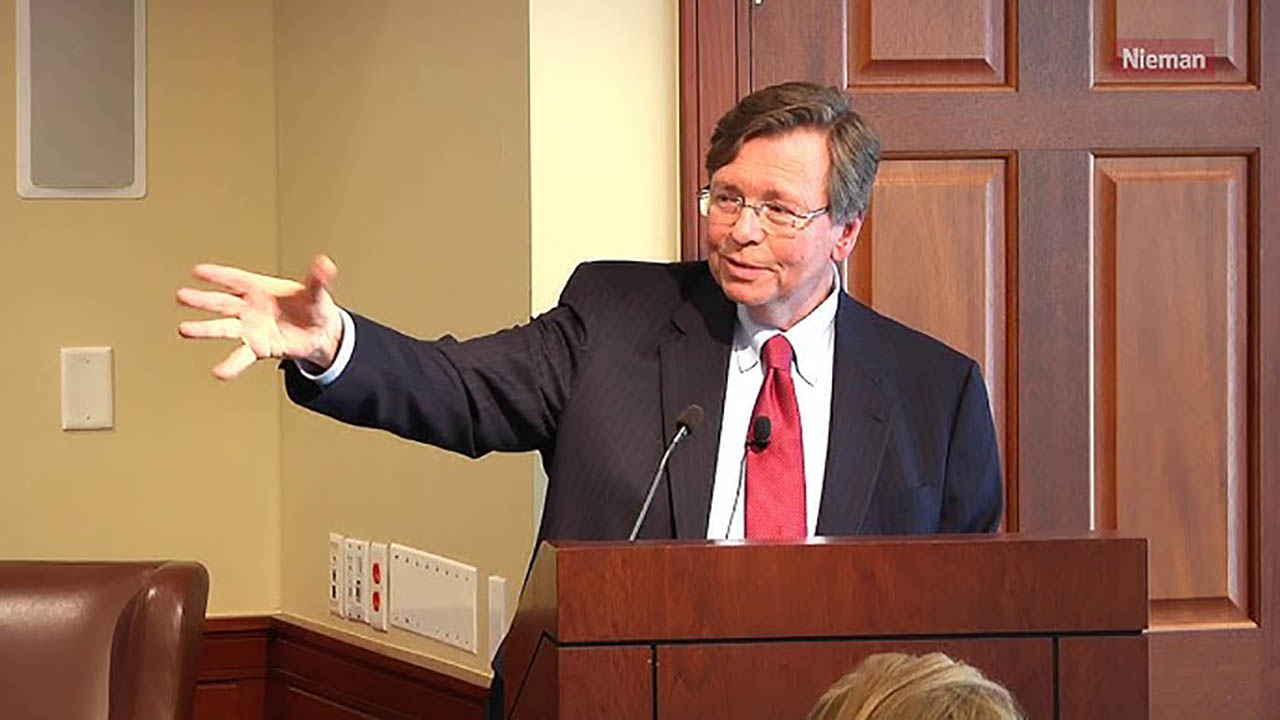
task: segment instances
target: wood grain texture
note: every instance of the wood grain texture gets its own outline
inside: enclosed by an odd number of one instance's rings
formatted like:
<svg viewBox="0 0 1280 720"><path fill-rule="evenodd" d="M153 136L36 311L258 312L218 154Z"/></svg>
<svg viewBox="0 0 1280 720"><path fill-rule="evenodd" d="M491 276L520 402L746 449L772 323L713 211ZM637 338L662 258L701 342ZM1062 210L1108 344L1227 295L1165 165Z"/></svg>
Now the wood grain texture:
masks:
<svg viewBox="0 0 1280 720"><path fill-rule="evenodd" d="M598 647L561 648L558 653L559 685L565 691L560 694L559 716L560 720L595 720L599 718L609 718L613 720L651 720L654 716L654 696L652 662L652 649L648 646Z"/></svg>
<svg viewBox="0 0 1280 720"><path fill-rule="evenodd" d="M1026 532L1086 532L1091 526L1089 450L1090 446L1089 319L1081 309L1089 307L1089 246L1086 232L1090 219L1089 189L1091 156L1085 151L1032 151L1019 153L1019 239L1017 336L1018 350L1018 396L1013 403L1019 410L1017 437L1019 449L1018 530ZM1023 468L1030 471L1028 478L1020 476Z"/></svg>
<svg viewBox="0 0 1280 720"><path fill-rule="evenodd" d="M802 718L831 684L870 655L883 652L927 653L942 652L973 665L1009 689L1029 718L1053 717L1053 646L1051 638L988 639L967 639L831 642L799 642L661 646L658 652L659 718L681 719L688 718L736 720L750 718Z"/></svg>
<svg viewBox="0 0 1280 720"><path fill-rule="evenodd" d="M313 638L299 637L292 633L273 642L271 650L271 677L285 685L298 688L353 710L385 718L418 718L425 711L438 718L479 718L485 690L433 674L429 682L423 682L426 671L421 668L380 656L372 663L359 648L346 647L339 654L325 644L311 642Z"/></svg>
<svg viewBox="0 0 1280 720"><path fill-rule="evenodd" d="M505 714L513 720L593 720L597 718L611 718L619 720L650 720L654 713L652 650L648 645L625 646L607 645L584 647L560 647L551 641L539 643L526 673L512 672L508 676Z"/></svg>
<svg viewBox="0 0 1280 720"><path fill-rule="evenodd" d="M855 90L855 107L879 130L885 152L913 152L938 156L948 151L972 153L1033 149L1052 150L1108 148L1142 149L1195 148L1254 148L1263 129L1261 121L1262 98L1253 93L1195 89L1159 93L1067 92L1055 97L1035 100L1035 93L1014 93L919 92L895 93ZM1203 113L1205 107L1214 107L1214 113ZM1176 116L1178 122L1163 121Z"/></svg>
<svg viewBox="0 0 1280 720"><path fill-rule="evenodd" d="M1247 620L1250 588L1255 574L1248 545L1247 327L1246 158L1245 157L1099 158L1095 165L1097 191L1094 252L1095 506L1097 525L1152 538L1151 595L1153 602L1201 600L1190 622Z"/></svg>
<svg viewBox="0 0 1280 720"><path fill-rule="evenodd" d="M1245 292L1247 336L1245 394L1247 554L1256 573L1254 585L1241 593L1247 615L1239 620L1238 605L1226 597L1158 600L1150 614L1157 625L1184 628L1152 635L1152 717L1170 720L1213 717L1263 717L1280 702L1280 624L1280 535L1271 530L1280 526L1280 311L1280 202L1280 173L1273 167L1280 137L1280 94L1261 81L1264 68L1280 66L1280 12L1264 1L1075 0L1017 3L1016 45L1006 59L1016 93L1006 87L882 86L849 83L855 106L882 134L885 158L936 159L1002 156L1017 158L1017 191L1008 201L1019 222L1008 230L1016 248L1016 301L1008 306L1016 336L1016 396L1009 400L1016 423L1018 482L1009 499L1017 504L1015 528L1072 533L1088 529L1094 518L1090 456L1093 438L1092 276L1094 158L1109 156L1247 156ZM1240 38L1223 59L1246 74L1240 81L1169 85L1097 84L1099 27L1122 20L1154 33L1223 32ZM806 27L770 29L771 33L803 38ZM859 14L851 4L849 36L855 42ZM936 37L934 30L923 28L919 37Z"/></svg>
<svg viewBox="0 0 1280 720"><path fill-rule="evenodd" d="M766 2L762 4L741 3L750 9L750 88L754 91L785 81L804 80L830 86L843 87L847 85L846 69L849 63L843 61L848 48L846 29L848 25L848 0L806 0L806 2ZM797 27L805 28L805 42L796 42L794 32ZM831 62L837 57L843 62ZM781 27L785 32L776 32Z"/></svg>
<svg viewBox="0 0 1280 720"><path fill-rule="evenodd" d="M986 382L1001 450L1002 467L1009 468L1010 427L1008 421L1010 331L1006 300L1010 283L1007 272L1011 240L1006 231L1007 160L980 158L936 160L889 160L882 162L873 191L871 206L849 265L850 291L856 298L882 313L945 342L978 362Z"/></svg>
<svg viewBox="0 0 1280 720"><path fill-rule="evenodd" d="M207 622L195 703L195 720L251 720L264 717L283 720L319 718L480 718L487 689L355 646L273 617L210 618Z"/></svg>
<svg viewBox="0 0 1280 720"><path fill-rule="evenodd" d="M849 36L849 84L855 87L876 86L922 87L935 86L996 86L1013 85L1014 70L1006 60L1014 55L1009 47L1015 45L1017 3L1010 0L852 0L852 19ZM833 54L827 57L833 62L837 56Z"/></svg>
<svg viewBox="0 0 1280 720"><path fill-rule="evenodd" d="M746 37L745 7L723 0L696 2L693 10L683 8L681 17L696 24L696 36L687 44L691 47L682 58L692 54L697 68L687 77L696 84L697 92L689 101L692 107L681 116L693 123L695 127L682 129L682 138L692 134L695 140L688 145L694 148L691 159L682 161L682 168L697 169L685 175L680 200L685 233L681 240L682 256L690 259L704 257L701 241L706 226L697 210L696 191L710 181L703 162L716 124L720 117L735 105L743 93L748 67L741 60L747 53L747 45L738 39ZM686 76L682 66L682 79Z"/></svg>
<svg viewBox="0 0 1280 720"><path fill-rule="evenodd" d="M198 674L194 710L194 720L255 720L264 717L265 699L268 670L267 659L271 633L271 619L266 617L208 618Z"/></svg>
<svg viewBox="0 0 1280 720"><path fill-rule="evenodd" d="M216 680L265 677L266 660L271 633L271 619L266 617L246 617L242 618L214 618L206 620L205 638L201 650L201 659L198 677L201 682Z"/></svg>
<svg viewBox="0 0 1280 720"><path fill-rule="evenodd" d="M1226 84L1242 84L1250 80L1250 53L1256 35L1251 32L1250 0L1094 0L1094 77L1097 85ZM1184 48L1205 47L1209 72L1205 74L1151 73L1127 73L1116 66L1121 46L1127 44L1168 51L1178 51Z"/></svg>
<svg viewBox="0 0 1280 720"><path fill-rule="evenodd" d="M539 642L529 659L518 664L512 664L508 660L504 700L503 717L513 720L555 720L559 715L560 684L559 679L559 652L553 642Z"/></svg>
<svg viewBox="0 0 1280 720"><path fill-rule="evenodd" d="M1280 591L1280 537L1274 529L1280 527L1280 493L1277 488L1280 465L1280 201L1280 172L1276 172L1275 155L1280 146L1280 92L1269 86L1262 91L1266 98L1266 117L1271 119L1251 165L1250 236L1257 239L1251 251L1250 306L1252 350L1250 357L1250 384L1257 389L1250 406L1251 445L1256 448L1249 461L1257 500L1252 509L1253 546L1257 552L1261 576L1253 597L1263 632L1257 666L1262 678L1243 692L1259 687L1259 707L1280 708ZM1280 66L1280 43L1273 40L1280 35L1280 14L1270 9L1264 18L1256 4L1252 9L1251 24L1259 29L1260 37L1269 38L1265 46L1259 46L1260 66L1274 73Z"/></svg>
<svg viewBox="0 0 1280 720"><path fill-rule="evenodd" d="M282 700L283 718L305 718L309 720L374 720L377 716L363 713L293 686L284 687Z"/></svg>
<svg viewBox="0 0 1280 720"><path fill-rule="evenodd" d="M531 587L538 575L537 563L556 566L552 620L543 632L558 643L653 641L684 638L723 639L1025 632L1135 631L1146 626L1145 540L1107 537L1057 539L1008 536L889 539L817 539L806 543L724 542L545 544L538 550ZM706 590L738 587L807 589L801 603L780 592L741 594ZM654 602L653 588L680 588L686 603Z"/></svg>
<svg viewBox="0 0 1280 720"><path fill-rule="evenodd" d="M1058 639L1058 720L1144 720L1149 717L1149 681L1148 642L1145 636L1094 636L1064 637Z"/></svg>
<svg viewBox="0 0 1280 720"><path fill-rule="evenodd" d="M246 679L235 681L219 681L198 683L195 695L193 714L194 720L256 720L263 717L266 681L262 679Z"/></svg>
<svg viewBox="0 0 1280 720"><path fill-rule="evenodd" d="M1240 630L1177 632L1153 632L1148 634L1151 675L1151 718L1269 718L1262 708L1277 708L1263 701L1263 694L1270 685L1263 680L1263 636L1257 630Z"/></svg>

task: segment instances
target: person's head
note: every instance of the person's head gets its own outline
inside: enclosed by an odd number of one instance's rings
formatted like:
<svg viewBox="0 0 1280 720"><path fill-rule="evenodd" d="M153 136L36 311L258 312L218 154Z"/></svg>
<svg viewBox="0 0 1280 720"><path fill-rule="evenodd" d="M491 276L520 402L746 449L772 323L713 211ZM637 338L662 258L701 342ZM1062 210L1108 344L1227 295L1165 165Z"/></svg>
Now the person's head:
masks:
<svg viewBox="0 0 1280 720"><path fill-rule="evenodd" d="M785 83L751 93L718 121L705 161L710 183L701 200L708 219L707 256L712 273L729 298L748 307L756 319L785 328L802 318L825 297L831 278L830 264L844 261L852 251L868 204L879 159L879 137L853 109L847 96L839 90L806 83Z"/></svg>
<svg viewBox="0 0 1280 720"><path fill-rule="evenodd" d="M808 720L1024 720L1009 691L986 677L977 669L938 652L917 657L893 652L869 656L852 672L838 680L818 701L808 716Z"/></svg>

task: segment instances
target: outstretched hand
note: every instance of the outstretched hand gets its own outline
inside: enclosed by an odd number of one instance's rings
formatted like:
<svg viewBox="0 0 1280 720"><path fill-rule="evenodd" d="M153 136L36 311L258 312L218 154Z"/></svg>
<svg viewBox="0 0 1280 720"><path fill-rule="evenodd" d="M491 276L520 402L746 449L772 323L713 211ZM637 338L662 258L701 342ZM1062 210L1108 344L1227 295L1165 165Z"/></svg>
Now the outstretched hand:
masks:
<svg viewBox="0 0 1280 720"><path fill-rule="evenodd" d="M242 344L213 369L214 376L223 381L234 379L257 360L290 358L308 362L321 369L328 368L336 356L342 335L342 317L327 288L337 274L337 267L326 255L319 255L313 260L303 284L290 280L252 273L232 267L209 264L196 265L192 272L197 278L219 286L220 290L179 289L177 301L183 305L220 314L220 319L180 322L179 334L186 338L239 340Z"/></svg>

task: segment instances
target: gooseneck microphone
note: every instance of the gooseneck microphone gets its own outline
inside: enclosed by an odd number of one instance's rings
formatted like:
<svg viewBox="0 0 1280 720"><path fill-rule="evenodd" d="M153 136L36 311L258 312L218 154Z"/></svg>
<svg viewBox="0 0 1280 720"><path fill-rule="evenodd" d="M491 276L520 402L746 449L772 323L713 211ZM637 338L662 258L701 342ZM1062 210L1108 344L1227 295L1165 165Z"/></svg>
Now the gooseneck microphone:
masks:
<svg viewBox="0 0 1280 720"><path fill-rule="evenodd" d="M738 503L742 493L745 476L747 454L753 449L758 452L767 449L771 439L771 421L769 417L762 415L754 418L750 434L746 443L746 450L740 463L739 480L729 518L726 525L724 538L728 539Z"/></svg>
<svg viewBox="0 0 1280 720"><path fill-rule="evenodd" d="M700 405L692 404L683 410L676 421L677 429L676 433L666 448L648 491L646 499L633 527L628 540L634 541L646 516L663 473L670 457L676 446L686 437L691 434L704 421L704 412Z"/></svg>

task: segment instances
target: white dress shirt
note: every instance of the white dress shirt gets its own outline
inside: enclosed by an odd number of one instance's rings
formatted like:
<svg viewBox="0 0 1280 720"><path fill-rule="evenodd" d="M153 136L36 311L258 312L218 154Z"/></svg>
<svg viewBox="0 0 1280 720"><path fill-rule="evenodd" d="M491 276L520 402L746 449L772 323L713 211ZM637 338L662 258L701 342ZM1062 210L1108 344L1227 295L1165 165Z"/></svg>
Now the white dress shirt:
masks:
<svg viewBox="0 0 1280 720"><path fill-rule="evenodd" d="M322 386L326 386L334 382L347 366L353 353L355 342L355 331L354 320L346 310L339 308L343 327L343 333L339 348L334 361L329 368L319 374L310 373L301 362L295 360L295 364L300 373L308 379Z"/></svg>
<svg viewBox="0 0 1280 720"><path fill-rule="evenodd" d="M708 539L744 538L745 488L741 484L748 428L758 395L764 380L764 368L759 358L764 343L781 332L793 347L792 373L801 423L805 485L806 530L809 536L815 535L825 473L831 406L836 311L838 307L838 284L833 284L832 291L818 307L786 332L759 324L749 317L744 306L737 307L738 322L727 371L725 399L707 532Z"/></svg>
<svg viewBox="0 0 1280 720"><path fill-rule="evenodd" d="M815 536L826 463L832 393L835 327L839 282L837 273L827 299L787 332L759 324L750 318L744 306L738 305L734 343L728 364L725 398L707 534L708 538L741 539L744 535L745 489L740 484L748 426L764 377L760 354L765 342L781 331L793 347L793 376L801 422L805 480L806 529L809 536ZM320 374L310 373L298 362L298 370L307 378L323 386L334 382L349 363L356 342L354 321L346 310L341 310L343 334L339 350L332 365Z"/></svg>

